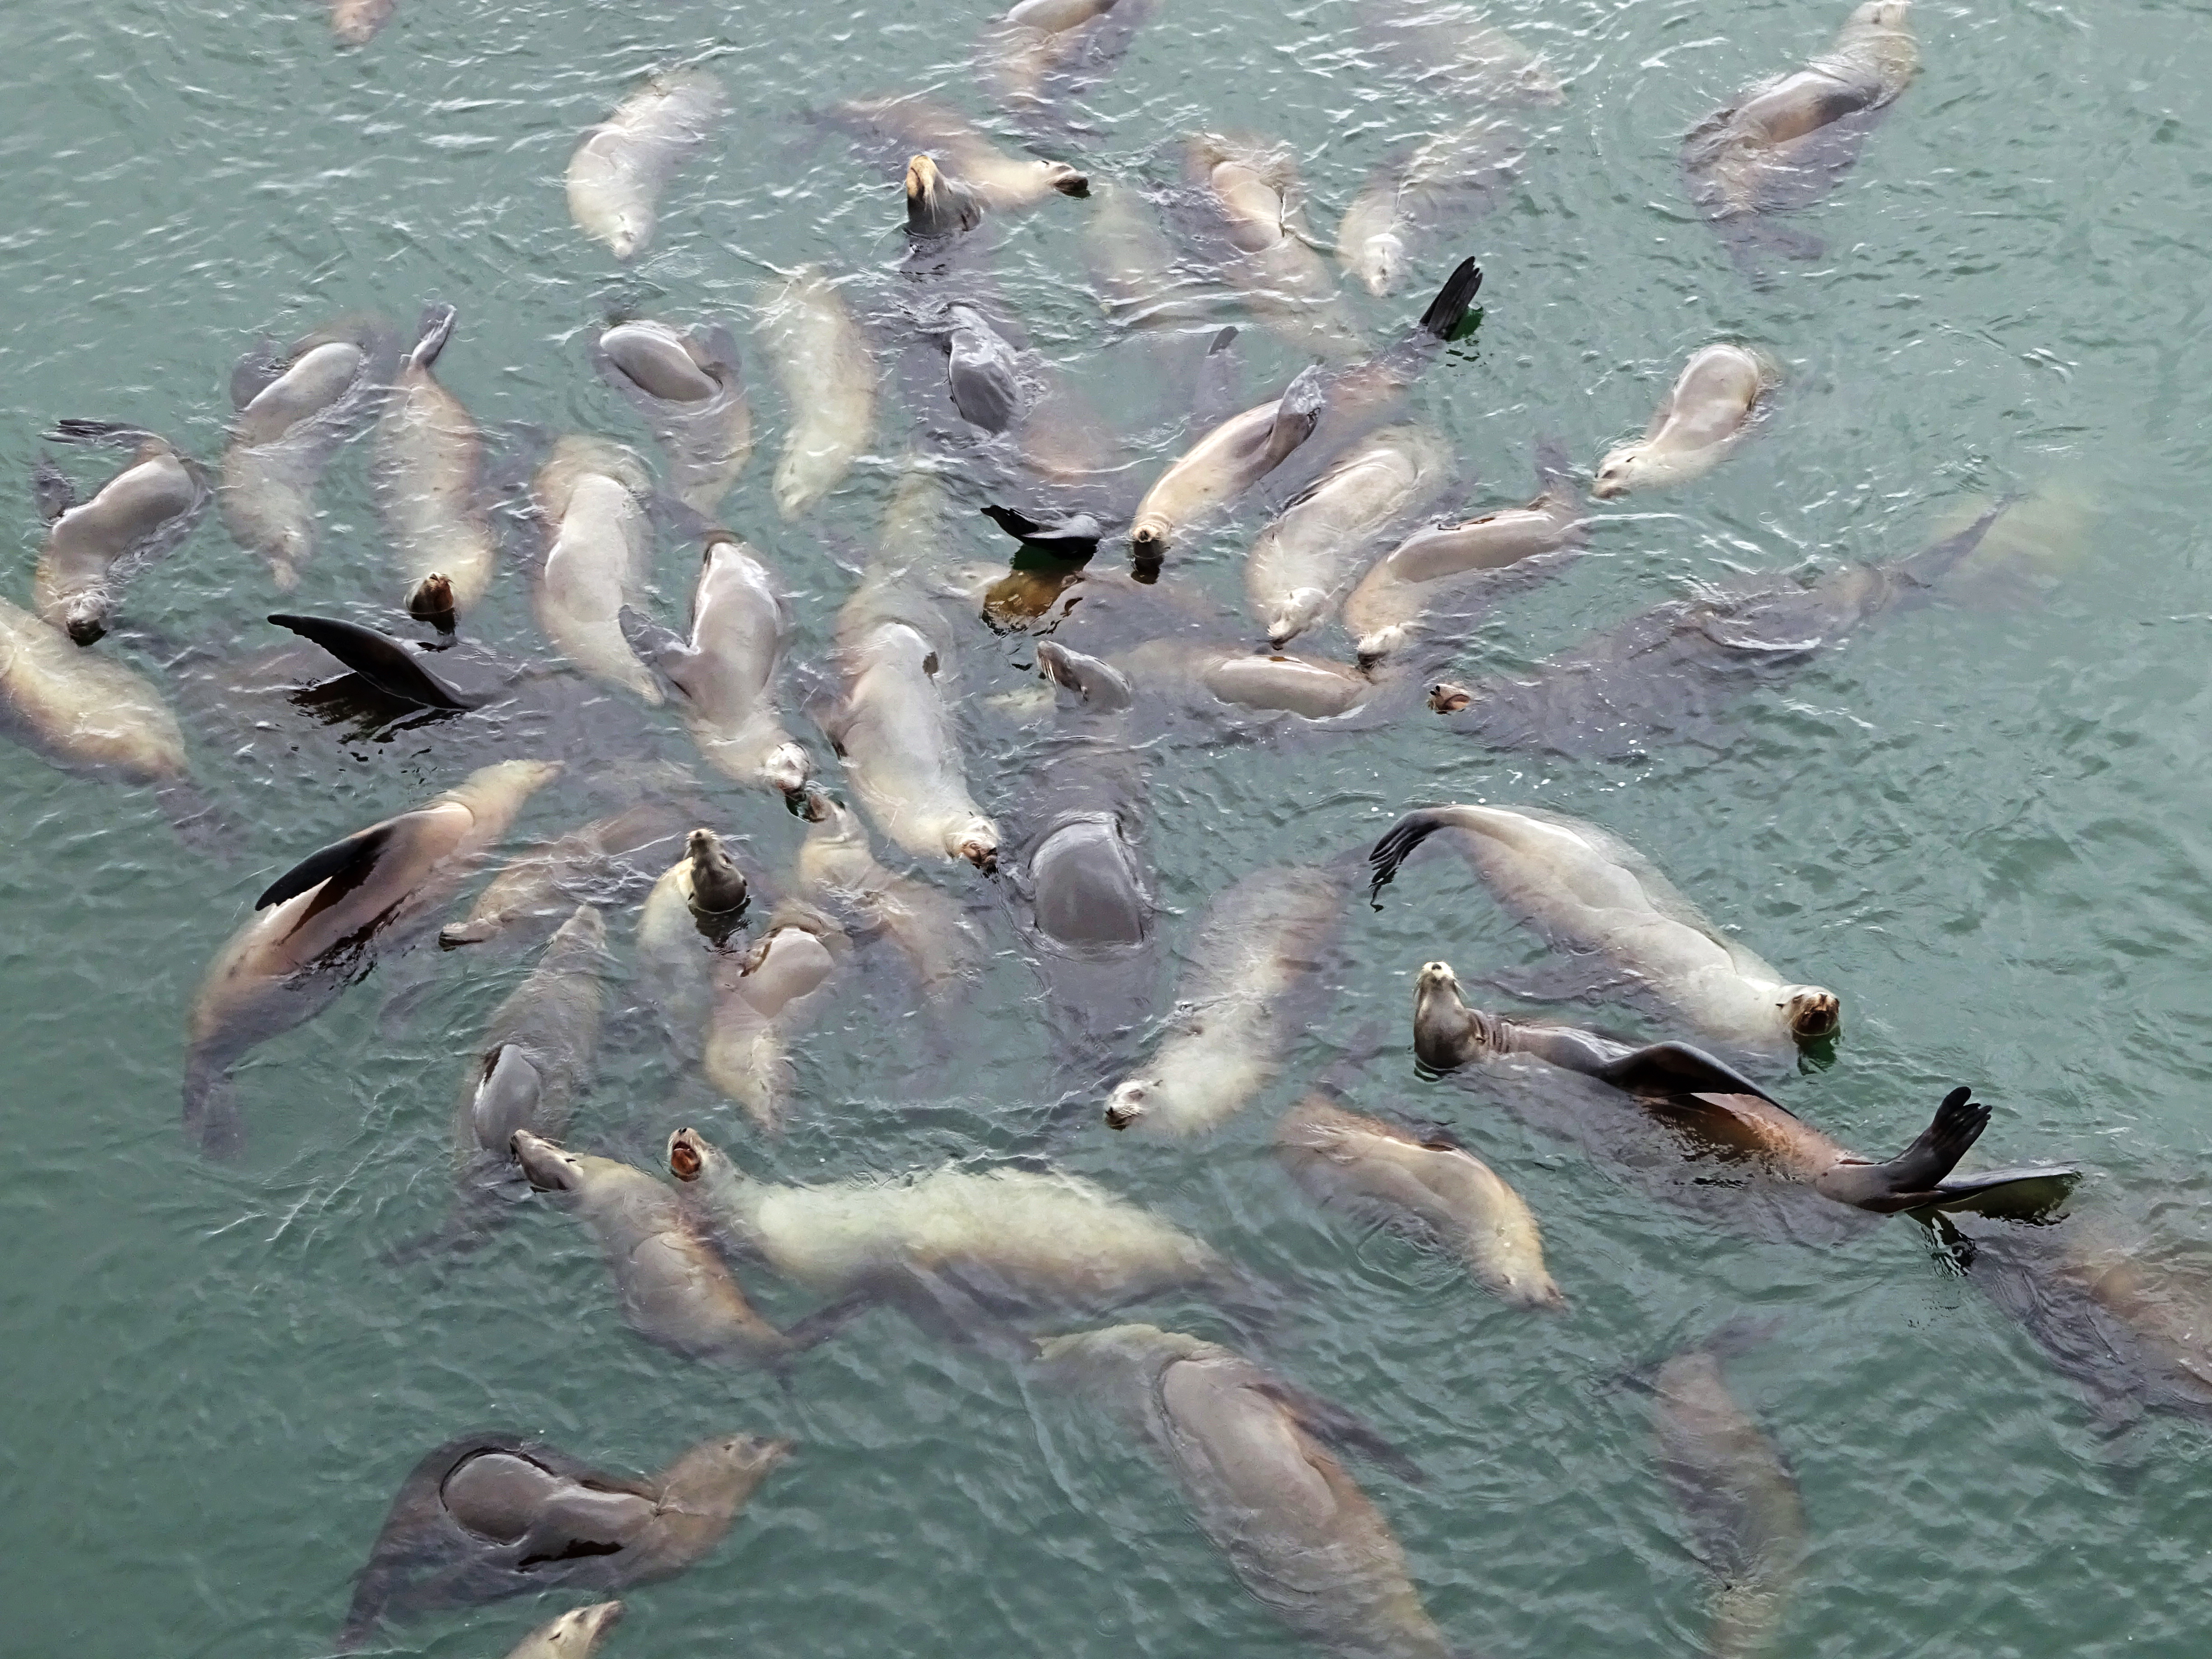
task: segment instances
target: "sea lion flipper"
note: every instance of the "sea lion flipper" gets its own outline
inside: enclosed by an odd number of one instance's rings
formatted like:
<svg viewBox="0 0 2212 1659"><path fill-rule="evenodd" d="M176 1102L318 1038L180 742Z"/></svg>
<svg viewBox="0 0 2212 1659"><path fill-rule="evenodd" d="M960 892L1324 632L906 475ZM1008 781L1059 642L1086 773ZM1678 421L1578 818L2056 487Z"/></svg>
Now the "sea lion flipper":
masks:
<svg viewBox="0 0 2212 1659"><path fill-rule="evenodd" d="M1279 1377L1269 1376L1253 1378L1247 1385L1286 1410L1312 1437L1341 1449L1354 1451L1413 1485L1425 1484L1425 1473L1419 1465L1349 1408Z"/></svg>
<svg viewBox="0 0 2212 1659"><path fill-rule="evenodd" d="M1601 1066L1592 1075L1632 1093L1673 1094L1702 1091L1747 1095L1772 1102L1765 1090L1715 1057L1686 1044L1668 1042L1647 1046Z"/></svg>
<svg viewBox="0 0 2212 1659"><path fill-rule="evenodd" d="M255 901L256 911L283 903L327 881L337 892L326 891L326 898L353 889L366 880L392 840L402 819L395 818L374 824L313 853L271 884Z"/></svg>
<svg viewBox="0 0 2212 1659"><path fill-rule="evenodd" d="M76 503L76 490L73 483L46 457L41 456L33 464L31 478L33 500L42 519L49 524L58 519Z"/></svg>
<svg viewBox="0 0 2212 1659"><path fill-rule="evenodd" d="M1474 258L1471 257L1463 259L1444 283L1417 324L1418 329L1439 341L1450 342L1462 331L1468 310L1481 284L1483 273Z"/></svg>
<svg viewBox="0 0 2212 1659"><path fill-rule="evenodd" d="M690 671L696 665L699 656L678 634L625 605L618 612L617 621L625 639L637 657L679 692L688 696L693 694L686 681Z"/></svg>
<svg viewBox="0 0 2212 1659"><path fill-rule="evenodd" d="M321 647L375 690L394 698L419 707L460 711L472 708L471 702L425 665L397 641L374 629L341 620L286 613L271 613L266 620L295 632Z"/></svg>
<svg viewBox="0 0 2212 1659"><path fill-rule="evenodd" d="M2074 1165L2015 1166L1945 1181L1935 1188L1927 1209L1936 1211L1966 1211L1996 1219L2036 1222L2055 1218L2082 1176L2082 1170Z"/></svg>
<svg viewBox="0 0 2212 1659"><path fill-rule="evenodd" d="M1455 807L1419 808L1405 815L1376 842L1368 857L1371 871L1370 901L1394 878L1406 857L1431 835L1451 825Z"/></svg>
<svg viewBox="0 0 2212 1659"><path fill-rule="evenodd" d="M1991 1110L1985 1103L1972 1101L1969 1087L1952 1089L1939 1106L1929 1127L1899 1156L1883 1164L1841 1163L1814 1182L1817 1189L1838 1201L1886 1213L1924 1206L1987 1127Z"/></svg>

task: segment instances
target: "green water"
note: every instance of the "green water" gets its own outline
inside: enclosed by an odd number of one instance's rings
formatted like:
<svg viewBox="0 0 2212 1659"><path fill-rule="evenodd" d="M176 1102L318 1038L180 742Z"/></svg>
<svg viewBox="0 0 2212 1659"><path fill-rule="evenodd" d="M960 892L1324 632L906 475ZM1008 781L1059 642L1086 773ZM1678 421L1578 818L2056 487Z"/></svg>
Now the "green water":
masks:
<svg viewBox="0 0 2212 1659"><path fill-rule="evenodd" d="M1524 800L1599 819L1790 975L1836 987L1848 1036L1832 1067L1781 1095L1848 1143L1901 1146L1943 1088L1970 1081L1998 1109L1981 1157L2078 1158L2100 1203L2195 1206L2212 951L2203 667L2212 652L2211 13L2203 4L2037 0L1917 7L1922 75L1856 169L1807 216L1829 256L1754 289L1679 187L1679 135L1728 94L1824 43L1846 9L1833 1L1498 3L1492 16L1550 58L1570 94L1537 132L1518 182L1460 241L1487 272L1480 346L1445 362L1414 395L1452 439L1468 501L1530 494L1530 447L1554 433L1584 465L1642 423L1677 364L1725 334L1765 344L1787 366L1772 422L1720 472L1607 514L1584 562L1493 615L1462 667L1510 668L1728 573L1903 554L1958 496L2056 486L2089 507L2072 557L2033 581L1963 595L1868 629L1810 672L1754 693L1720 746L1628 763L1498 759L1420 718L1340 743L1186 750L1162 762L1147 843L1177 938L1230 880L1269 861L1326 856L1366 840L1416 801ZM1167 1482L1076 1404L880 1313L795 1367L790 1388L647 1347L618 1317L585 1236L548 1206L518 1215L483 1251L442 1269L386 1254L436 1225L448 1197L447 1111L485 1015L526 964L514 957L431 962L412 1019L386 1024L374 981L242 1069L252 1150L212 1168L186 1149L177 1114L184 1011L208 957L273 874L314 846L454 782L471 761L433 732L340 742L278 702L267 712L187 711L203 787L237 827L228 867L173 837L152 799L0 746L0 1653L78 1656L311 1655L326 1650L392 1490L439 1441L485 1425L541 1434L588 1462L653 1468L713 1432L786 1434L800 1450L687 1575L634 1593L611 1655L1289 1654L1298 1650L1186 1520ZM1615 1380L1745 1310L1781 1328L1731 1363L1802 1483L1813 1547L1781 1650L1808 1655L2194 1655L2211 1566L2200 1425L2154 1419L2114 1440L2008 1320L1933 1262L1902 1222L1825 1249L1745 1237L1656 1206L1571 1146L1393 1054L1370 1073L1367 1109L1452 1122L1527 1197L1572 1304L1562 1320L1517 1316L1438 1262L1316 1216L1266 1151L1273 1117L1358 1031L1404 1032L1412 970L1431 955L1466 971L1540 958L1451 860L1419 865L1348 931L1339 996L1252 1109L1199 1146L1133 1144L1087 1127L1064 1162L1159 1208L1289 1289L1265 1354L1305 1384L1354 1404L1426 1466L1419 1488L1363 1475L1404 1541L1416 1580L1455 1640L1504 1656L1698 1650L1708 1588L1654 1467L1647 1404ZM40 532L27 482L39 429L65 415L132 422L212 459L240 352L360 309L460 308L440 375L486 426L644 438L587 368L585 337L611 308L724 315L743 326L765 268L814 261L887 283L902 243L893 179L802 113L836 97L933 86L983 115L965 62L982 8L412 0L366 52L334 50L319 0L19 0L0 8L0 476L18 528L20 600ZM958 1027L959 1064L917 1040L892 976L866 978L801 1041L799 1104L772 1149L660 1053L611 1042L575 1143L645 1160L690 1118L785 1177L894 1170L1006 1148L1051 1097L1034 983L1000 912L962 871L932 871L992 931L992 970ZM1278 134L1297 147L1324 233L1370 168L1433 113L1364 47L1352 5L1167 0L1091 100L1097 134L1072 157L1097 176L1167 182L1182 132L1209 124ZM711 63L737 95L707 156L678 176L653 251L629 270L568 222L560 175L578 134L659 64ZM1007 301L1151 467L1182 440L1085 286L1084 203L1053 200L1006 223L992 258ZM785 526L767 479L785 418L757 350L747 360L763 443L725 509L797 597L797 658L819 659L887 492L901 418L888 401L875 455L822 511ZM213 518L129 591L137 636L100 646L157 672L171 653L263 649L274 592ZM366 482L366 446L343 455L322 491L324 544L296 608L333 609L392 591ZM971 781L987 805L1006 801L1036 738L981 703L1027 684L1028 646L979 627L967 641ZM580 1597L512 1602L403 1626L398 1651L493 1656ZM798 830L771 801L719 787L715 819L780 866ZM1249 501L1178 569L1235 605ZM481 631L532 648L520 577L502 575ZM538 798L521 831L550 833L587 814L568 786ZM1249 384L1275 386L1299 362L1256 329ZM678 611L690 555L660 548L662 611ZM755 1268L748 1284L774 1317L806 1304ZM1420 296L1351 303L1378 332ZM1147 1311L1221 1334L1203 1306Z"/></svg>

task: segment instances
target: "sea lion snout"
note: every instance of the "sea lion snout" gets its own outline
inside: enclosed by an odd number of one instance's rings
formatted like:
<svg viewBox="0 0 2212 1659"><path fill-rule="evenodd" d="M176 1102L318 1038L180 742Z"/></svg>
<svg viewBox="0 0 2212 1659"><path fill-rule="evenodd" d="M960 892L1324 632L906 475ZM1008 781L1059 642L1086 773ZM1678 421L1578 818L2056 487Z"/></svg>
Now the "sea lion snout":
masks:
<svg viewBox="0 0 2212 1659"><path fill-rule="evenodd" d="M950 855L964 860L986 873L995 872L998 858L998 837L995 827L987 820L976 820L961 828L948 837Z"/></svg>
<svg viewBox="0 0 2212 1659"><path fill-rule="evenodd" d="M431 623L443 631L452 631L456 619L456 603L453 582L446 574L435 572L426 574L408 596L405 605L410 615L416 620Z"/></svg>
<svg viewBox="0 0 2212 1659"><path fill-rule="evenodd" d="M1433 960L1422 965L1417 977L1417 988L1425 993L1445 989L1457 990L1458 987L1455 971L1449 963L1440 960Z"/></svg>
<svg viewBox="0 0 2212 1659"><path fill-rule="evenodd" d="M1436 713L1445 714L1458 713L1471 706L1474 700L1472 691L1454 683L1439 681L1431 686L1427 700L1429 707Z"/></svg>
<svg viewBox="0 0 2212 1659"><path fill-rule="evenodd" d="M667 1150L667 1161L671 1174L679 1181L690 1182L696 1180L703 1170L705 1162L702 1152L702 1141L696 1131L687 1127L671 1134Z"/></svg>
<svg viewBox="0 0 2212 1659"><path fill-rule="evenodd" d="M580 1179L580 1166L558 1146L526 1129L516 1129L510 1139L510 1150L532 1187L538 1191L561 1192L574 1190Z"/></svg>

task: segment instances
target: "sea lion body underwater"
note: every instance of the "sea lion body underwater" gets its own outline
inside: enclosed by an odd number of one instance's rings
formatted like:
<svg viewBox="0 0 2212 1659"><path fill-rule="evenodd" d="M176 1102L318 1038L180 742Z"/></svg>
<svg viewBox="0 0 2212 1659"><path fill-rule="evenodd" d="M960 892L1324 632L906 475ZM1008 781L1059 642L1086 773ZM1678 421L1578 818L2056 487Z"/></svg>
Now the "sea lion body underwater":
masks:
<svg viewBox="0 0 2212 1659"><path fill-rule="evenodd" d="M0 599L0 726L63 769L189 793L189 766L181 726L157 686L112 655L82 651L67 635L29 612Z"/></svg>
<svg viewBox="0 0 2212 1659"><path fill-rule="evenodd" d="M981 975L985 950L957 905L949 896L921 881L896 875L876 860L865 825L857 816L811 784L802 791L796 807L809 826L794 860L793 881L799 897L837 916L851 933L885 934L906 959L926 1001L940 1006Z"/></svg>
<svg viewBox="0 0 2212 1659"><path fill-rule="evenodd" d="M754 1491L792 1449L791 1442L728 1435L696 1443L654 1476L635 1477L599 1471L552 1447L507 1433L478 1433L448 1442L425 1455L401 1484L359 1577L337 1647L343 1652L363 1647L385 1625L441 1608L475 1606L549 1589L607 1590L672 1577L700 1560L720 1541Z"/></svg>
<svg viewBox="0 0 2212 1659"><path fill-rule="evenodd" d="M834 106L832 118L844 125L895 143L929 163L927 175L962 210L951 216L935 207L925 208L926 224L915 223L913 162L908 162L908 228L919 235L937 235L970 228L984 212L1007 212L1032 206L1054 194L1079 198L1089 194L1089 179L1066 162L1012 155L994 146L960 114L920 94L881 99L849 100Z"/></svg>
<svg viewBox="0 0 2212 1659"><path fill-rule="evenodd" d="M1448 222L1472 218L1509 181L1526 152L1527 137L1517 122L1487 112L1421 143L1398 161L1376 171L1345 211L1336 237L1337 257L1344 270L1378 298L1402 288L1416 254Z"/></svg>
<svg viewBox="0 0 2212 1659"><path fill-rule="evenodd" d="M1960 1087L1947 1095L1926 1130L1899 1156L1879 1163L1851 1152L1796 1115L1727 1064L1689 1045L1671 1042L1640 1046L1559 1023L1508 1019L1467 1007L1449 964L1431 961L1420 969L1415 989L1414 1045L1417 1058L1431 1071L1449 1072L1469 1064L1492 1065L1519 1054L1609 1084L1656 1120L1685 1132L1698 1147L1748 1159L1784 1182L1805 1187L1837 1203L1881 1214L1934 1208L2003 1208L2012 1194L2071 1182L2079 1172L2055 1166L2013 1167L1959 1177L1954 1168L1988 1126L1990 1109Z"/></svg>
<svg viewBox="0 0 2212 1659"><path fill-rule="evenodd" d="M568 165L567 191L572 219L586 234L605 243L618 260L629 261L649 246L657 227L659 199L670 177L700 149L726 111L726 97L720 81L702 70L687 70L654 77L586 135Z"/></svg>
<svg viewBox="0 0 2212 1659"><path fill-rule="evenodd" d="M714 959L741 927L750 905L750 882L712 830L695 827L688 836L684 856L658 878L641 908L635 939L636 976L648 1000L663 1018L665 1033L686 1060L697 1060L712 1007Z"/></svg>
<svg viewBox="0 0 2212 1659"><path fill-rule="evenodd" d="M134 428L82 419L64 419L44 436L52 442L131 446L131 461L87 500L77 501L69 480L43 461L33 471L33 490L50 527L34 568L33 607L43 621L65 632L79 646L91 645L105 635L118 598L115 590L125 574L168 551L190 533L212 497L212 484L204 468L156 434Z"/></svg>
<svg viewBox="0 0 2212 1659"><path fill-rule="evenodd" d="M376 427L374 476L380 507L407 586L405 606L412 616L447 625L483 599L497 568L498 549L482 495L483 437L461 402L435 380L432 369L451 337L457 314L453 306L440 304L427 309L417 342L404 358Z"/></svg>
<svg viewBox="0 0 2212 1659"><path fill-rule="evenodd" d="M1038 1366L1046 1377L1089 1394L1139 1434L1179 1486L1196 1522L1248 1590L1298 1635L1351 1659L1463 1659L1429 1616L1408 1574L1401 1547L1376 1506L1323 1442L1350 1445L1417 1478L1406 1462L1343 1408L1314 1397L1224 1346L1145 1325L1127 1325L1042 1340Z"/></svg>
<svg viewBox="0 0 2212 1659"><path fill-rule="evenodd" d="M1360 337L1347 318L1328 262L1315 249L1304 223L1301 186L1294 157L1286 147L1200 132L1186 141L1185 181L1207 210L1229 247L1220 271L1271 327L1297 346L1340 359L1358 353Z"/></svg>
<svg viewBox="0 0 2212 1659"><path fill-rule="evenodd" d="M550 539L534 586L534 605L539 624L550 642L574 665L594 678L632 693L651 707L665 701L658 683L626 641L619 619L623 608L640 606L650 572L653 531L644 506L651 493L650 476L634 454L597 439L571 435L561 437L533 483L533 503Z"/></svg>
<svg viewBox="0 0 2212 1659"><path fill-rule="evenodd" d="M1693 353L1657 409L1642 438L1608 452L1598 466L1591 493L1600 499L1613 499L1640 489L1662 488L1694 479L1712 470L1736 447L1759 419L1767 398L1780 379L1779 368L1764 353L1740 345L1721 342Z"/></svg>
<svg viewBox="0 0 2212 1659"><path fill-rule="evenodd" d="M398 0L330 0L331 19L333 32L341 45L358 46L366 45L396 12Z"/></svg>
<svg viewBox="0 0 2212 1659"><path fill-rule="evenodd" d="M706 1077L724 1095L742 1105L763 1131L779 1132L796 1076L788 1052L789 1040L818 1013L837 971L846 941L828 920L811 915L786 915L743 957L721 953L711 963L713 998L702 1060Z"/></svg>
<svg viewBox="0 0 2212 1659"><path fill-rule="evenodd" d="M751 416L734 339L722 325L680 331L662 322L642 319L616 324L598 335L590 352L594 366L638 410L668 459L671 494L696 512L711 518L750 456L753 442Z"/></svg>
<svg viewBox="0 0 2212 1659"><path fill-rule="evenodd" d="M232 1155L242 1143L229 1067L252 1047L315 1016L385 952L411 939L450 897L483 853L503 835L529 796L561 770L558 763L528 760L497 763L414 811L375 823L311 855L270 884L256 902L256 914L217 951L204 976L189 1017L184 1097L185 1131L211 1156Z"/></svg>
<svg viewBox="0 0 2212 1659"><path fill-rule="evenodd" d="M978 48L979 67L1000 103L1018 118L1039 115L1053 102L1094 79L1118 57L1150 10L1150 0L1022 0L987 27Z"/></svg>
<svg viewBox="0 0 2212 1659"><path fill-rule="evenodd" d="M1380 1120L1345 1110L1324 1093L1316 1091L1287 1113L1276 1129L1277 1158L1298 1185L1317 1202L1379 1218L1385 1225L1458 1256L1475 1280L1513 1306L1556 1310L1568 1304L1547 1269L1536 1222L1519 1194L1472 1154L1440 1133L1423 1139Z"/></svg>
<svg viewBox="0 0 2212 1659"><path fill-rule="evenodd" d="M440 928L439 945L446 951L501 939L510 943L545 937L581 901L607 902L623 884L628 861L679 836L686 809L649 798L620 811L586 823L556 838L528 847L507 861L479 893L466 918Z"/></svg>
<svg viewBox="0 0 2212 1659"><path fill-rule="evenodd" d="M781 516L794 520L835 489L867 445L875 421L878 371L866 339L836 289L818 266L805 266L781 285L765 292L757 328L791 414L773 480L773 495Z"/></svg>
<svg viewBox="0 0 2212 1659"><path fill-rule="evenodd" d="M1717 930L1642 854L1595 824L1535 809L1455 805L1410 811L1377 842L1370 856L1376 891L1392 879L1406 856L1431 836L1443 832L1499 901L1557 946L1606 956L1641 981L1644 988L1711 1037L1770 1060L1791 1053L1793 1044L1830 1039L1840 1027L1840 1000L1823 988L1785 983L1763 957Z"/></svg>

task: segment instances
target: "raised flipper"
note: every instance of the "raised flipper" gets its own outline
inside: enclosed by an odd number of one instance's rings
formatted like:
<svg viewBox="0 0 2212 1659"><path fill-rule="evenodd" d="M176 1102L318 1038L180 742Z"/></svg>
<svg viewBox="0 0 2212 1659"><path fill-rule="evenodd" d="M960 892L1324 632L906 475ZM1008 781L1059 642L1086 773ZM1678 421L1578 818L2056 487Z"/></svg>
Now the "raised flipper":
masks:
<svg viewBox="0 0 2212 1659"><path fill-rule="evenodd" d="M1104 527L1093 514L1079 514L1047 520L1036 519L1012 508L993 505L981 509L998 527L1023 544L1066 562L1083 562L1094 556Z"/></svg>
<svg viewBox="0 0 2212 1659"><path fill-rule="evenodd" d="M1370 901L1376 900L1382 887L1391 883L1406 857L1434 833L1454 826L1455 808L1447 806L1418 809L1405 815L1375 843L1367 858L1370 867Z"/></svg>
<svg viewBox="0 0 2212 1659"><path fill-rule="evenodd" d="M48 459L42 456L33 465L31 477L33 495L37 508L45 522L52 523L76 504L76 491L73 483Z"/></svg>
<svg viewBox="0 0 2212 1659"><path fill-rule="evenodd" d="M1327 401L1328 379L1317 364L1300 372L1287 386L1278 401L1276 413L1262 446L1270 467L1278 464L1311 435Z"/></svg>
<svg viewBox="0 0 2212 1659"><path fill-rule="evenodd" d="M1766 1091L1724 1063L1701 1050L1682 1043L1668 1042L1650 1045L1604 1065L1590 1074L1627 1091L1640 1094L1675 1095L1703 1091L1747 1095L1772 1102Z"/></svg>
<svg viewBox="0 0 2212 1659"><path fill-rule="evenodd" d="M398 641L372 629L345 621L277 612L268 617L268 622L288 629L318 645L378 691L413 706L456 711L468 710L477 705L434 674Z"/></svg>
<svg viewBox="0 0 2212 1659"><path fill-rule="evenodd" d="M408 366L426 370L433 365L450 338L456 322L457 313L453 305L433 301L423 311L417 342L404 359Z"/></svg>
<svg viewBox="0 0 2212 1659"><path fill-rule="evenodd" d="M1884 1164L1841 1163L1819 1176L1814 1184L1826 1197L1885 1214L1925 1206L1955 1166L1989 1125L1990 1108L1971 1099L1971 1090L1962 1085L1946 1095L1928 1128L1901 1154Z"/></svg>
<svg viewBox="0 0 2212 1659"><path fill-rule="evenodd" d="M516 1128L528 1127L534 1121L544 1090L543 1076L518 1044L506 1043L484 1057L483 1072L470 1105L471 1121L480 1146L507 1148Z"/></svg>
<svg viewBox="0 0 2212 1659"><path fill-rule="evenodd" d="M2078 1166L2064 1165L2015 1166L1948 1180L1940 1184L1926 1209L1948 1212L1968 1212L1996 1219L2040 1224L2057 1219L2083 1173Z"/></svg>
<svg viewBox="0 0 2212 1659"><path fill-rule="evenodd" d="M255 901L256 911L284 902L322 884L329 884L319 896L317 908L325 908L365 881L389 847L400 824L411 814L379 823L316 851L275 880Z"/></svg>
<svg viewBox="0 0 2212 1659"><path fill-rule="evenodd" d="M1310 1435L1337 1449L1355 1452L1413 1485L1425 1484L1425 1472L1414 1461L1347 1407L1272 1375L1255 1376L1246 1385L1287 1410Z"/></svg>
<svg viewBox="0 0 2212 1659"><path fill-rule="evenodd" d="M1447 279L1419 321L1418 327L1439 341L1450 342L1464 332L1468 311L1481 283L1483 272L1472 257L1463 259Z"/></svg>

